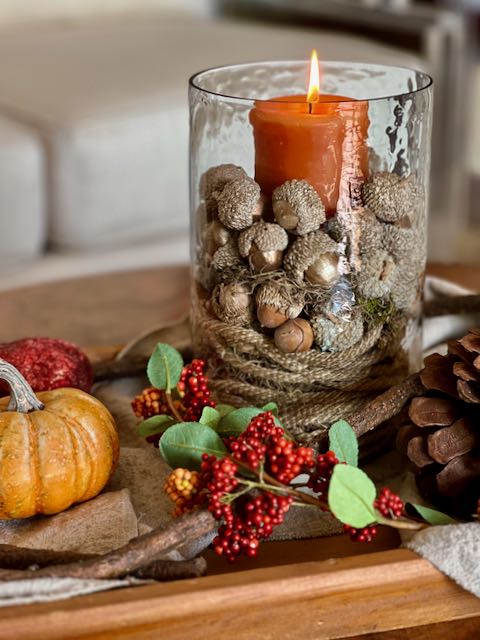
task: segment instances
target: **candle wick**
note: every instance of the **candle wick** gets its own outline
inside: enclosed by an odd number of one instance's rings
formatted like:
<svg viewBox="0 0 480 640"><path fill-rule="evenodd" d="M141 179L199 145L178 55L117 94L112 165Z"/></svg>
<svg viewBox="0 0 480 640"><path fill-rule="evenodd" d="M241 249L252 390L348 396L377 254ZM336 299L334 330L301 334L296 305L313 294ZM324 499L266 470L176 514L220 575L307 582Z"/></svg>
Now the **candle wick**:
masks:
<svg viewBox="0 0 480 640"><path fill-rule="evenodd" d="M312 102L308 102L308 113L311 114L312 112L313 105Z"/></svg>

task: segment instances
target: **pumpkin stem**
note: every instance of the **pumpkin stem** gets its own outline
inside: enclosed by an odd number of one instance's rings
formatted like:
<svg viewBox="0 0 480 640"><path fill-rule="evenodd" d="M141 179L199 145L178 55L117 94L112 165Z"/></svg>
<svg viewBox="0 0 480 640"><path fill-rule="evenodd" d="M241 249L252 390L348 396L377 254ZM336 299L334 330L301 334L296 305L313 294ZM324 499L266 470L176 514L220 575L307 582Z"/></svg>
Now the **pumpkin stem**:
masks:
<svg viewBox="0 0 480 640"><path fill-rule="evenodd" d="M41 410L45 407L38 399L29 384L20 372L12 365L6 361L0 358L0 378L6 381L10 388L10 401L7 410L25 413L36 410Z"/></svg>

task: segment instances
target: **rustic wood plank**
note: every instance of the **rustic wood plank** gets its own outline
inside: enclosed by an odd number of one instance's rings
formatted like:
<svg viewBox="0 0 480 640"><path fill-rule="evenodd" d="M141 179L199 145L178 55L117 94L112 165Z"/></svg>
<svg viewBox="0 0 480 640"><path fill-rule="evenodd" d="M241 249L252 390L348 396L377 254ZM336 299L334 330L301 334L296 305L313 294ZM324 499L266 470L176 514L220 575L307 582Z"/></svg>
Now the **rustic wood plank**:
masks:
<svg viewBox="0 0 480 640"><path fill-rule="evenodd" d="M132 638L144 640L168 634L169 640L208 638L212 640L224 640L226 629L230 629L237 640L250 640L257 637L314 640L342 638L442 622L447 616L450 620L480 617L480 601L442 575L429 563L407 550L395 550L360 556L245 571L162 585L155 585L87 596L64 602L23 607L20 617L16 608L2 609L0 639L8 638L38 640L49 630L48 640L76 638Z"/></svg>

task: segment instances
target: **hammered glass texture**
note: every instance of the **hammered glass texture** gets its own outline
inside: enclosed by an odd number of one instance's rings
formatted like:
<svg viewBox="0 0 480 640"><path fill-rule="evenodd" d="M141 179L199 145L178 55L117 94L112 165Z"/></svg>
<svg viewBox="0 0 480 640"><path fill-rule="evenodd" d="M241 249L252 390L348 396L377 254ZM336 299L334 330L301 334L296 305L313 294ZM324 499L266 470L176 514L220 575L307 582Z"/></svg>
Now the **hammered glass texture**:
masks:
<svg viewBox="0 0 480 640"><path fill-rule="evenodd" d="M430 140L432 105L432 91L431 80L427 75L410 69L359 63L326 62L321 65L321 91L326 94L341 95L368 102L368 115L370 122L367 139L370 175L375 172L388 172L413 178L417 192L417 203L413 224L417 231L422 255L426 256L426 219L428 204L428 186L430 163ZM230 163L243 167L252 178L255 172L255 153L252 127L249 121L249 114L256 100L273 100L277 96L305 94L308 75L308 63L291 61L287 62L267 62L225 67L202 72L191 78L189 90L191 136L190 141L190 172L192 231L192 263L194 268L200 261L198 239L199 184L202 174L213 166ZM404 342L405 349L410 352L412 366L418 365L420 338L419 326L420 316L420 310L409 324Z"/></svg>

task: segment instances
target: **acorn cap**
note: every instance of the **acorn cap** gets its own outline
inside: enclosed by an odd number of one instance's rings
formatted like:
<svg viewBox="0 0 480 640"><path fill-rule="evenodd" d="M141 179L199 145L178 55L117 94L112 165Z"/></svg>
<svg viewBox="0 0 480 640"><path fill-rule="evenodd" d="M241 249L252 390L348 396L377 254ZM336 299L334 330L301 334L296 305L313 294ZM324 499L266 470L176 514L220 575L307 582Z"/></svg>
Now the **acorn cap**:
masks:
<svg viewBox="0 0 480 640"><path fill-rule="evenodd" d="M355 345L363 337L364 329L363 317L358 307L356 307L353 312L350 320L346 320L338 319L334 321L323 314L322 308L312 314L310 318L314 334L315 342L322 351L335 352L343 351Z"/></svg>
<svg viewBox="0 0 480 640"><path fill-rule="evenodd" d="M257 288L255 292L255 298L257 306L268 305L283 313L289 318L295 318L299 316L303 309L305 301L303 292L286 283L274 282L265 282Z"/></svg>
<svg viewBox="0 0 480 640"><path fill-rule="evenodd" d="M409 256L403 260L397 263L396 275L391 292L392 301L397 309L411 312L416 310L416 305L420 304L423 288L423 275L425 267L425 259L412 260Z"/></svg>
<svg viewBox="0 0 480 640"><path fill-rule="evenodd" d="M232 238L223 246L217 249L217 251L213 254L210 265L216 270L221 271L226 269L235 268L243 265L238 249L236 239Z"/></svg>
<svg viewBox="0 0 480 640"><path fill-rule="evenodd" d="M221 320L226 323L238 326L248 326L251 322L252 315L251 310L251 296L246 286L237 282L226 284L219 284L214 288L211 298L211 307L216 316Z"/></svg>
<svg viewBox="0 0 480 640"><path fill-rule="evenodd" d="M399 261L414 255L418 250L417 246L418 244L415 232L413 229L402 228L391 224L382 224L382 245L386 251L392 255L396 261Z"/></svg>
<svg viewBox="0 0 480 640"><path fill-rule="evenodd" d="M217 200L218 210L218 217L221 223L230 229L237 230L242 230L251 226L253 222L261 217L263 206L259 185L252 179L248 177L243 177L228 182L221 191L215 191L212 196Z"/></svg>
<svg viewBox="0 0 480 640"><path fill-rule="evenodd" d="M272 205L276 221L281 226L291 233L298 235L305 235L310 232L317 230L325 220L325 208L315 189L306 180L291 180L284 183L273 191L272 198Z"/></svg>
<svg viewBox="0 0 480 640"><path fill-rule="evenodd" d="M288 276L299 283L303 283L305 279L305 273L323 254L334 254L338 253L338 246L336 242L325 233L319 230L300 237L296 239L288 251L284 259L284 267Z"/></svg>
<svg viewBox="0 0 480 640"><path fill-rule="evenodd" d="M261 221L253 224L252 226L240 234L238 240L238 245L241 257L247 257L250 253L254 244L256 249L261 252L282 251L288 246L288 236L285 230L275 223L269 223Z"/></svg>
<svg viewBox="0 0 480 640"><path fill-rule="evenodd" d="M361 267L357 277L357 292L365 298L369 299L385 297L389 294L396 280L396 274L397 266L392 256L386 250L380 250L361 254Z"/></svg>
<svg viewBox="0 0 480 640"><path fill-rule="evenodd" d="M413 181L410 177L406 178L402 178L395 173L381 172L373 175L370 181L365 183L362 188L362 193L365 206L367 207L380 219L387 222L394 222L398 221L409 213L414 206L415 200L415 191Z"/></svg>
<svg viewBox="0 0 480 640"><path fill-rule="evenodd" d="M242 167L231 164L222 164L208 169L202 176L200 180L200 195L207 201L211 199L215 191L221 191L228 182L241 178L247 177L246 173Z"/></svg>
<svg viewBox="0 0 480 640"><path fill-rule="evenodd" d="M365 208L360 213L358 221L360 233L359 234L359 243L360 251L363 252L373 251L382 247L383 235L383 226L377 219L373 212Z"/></svg>

